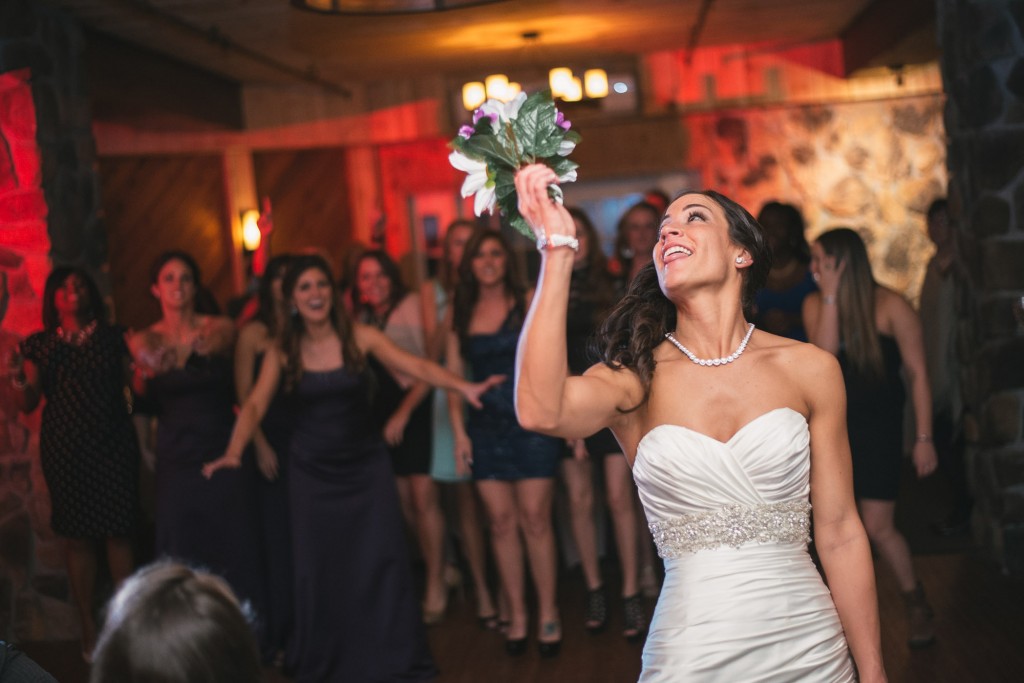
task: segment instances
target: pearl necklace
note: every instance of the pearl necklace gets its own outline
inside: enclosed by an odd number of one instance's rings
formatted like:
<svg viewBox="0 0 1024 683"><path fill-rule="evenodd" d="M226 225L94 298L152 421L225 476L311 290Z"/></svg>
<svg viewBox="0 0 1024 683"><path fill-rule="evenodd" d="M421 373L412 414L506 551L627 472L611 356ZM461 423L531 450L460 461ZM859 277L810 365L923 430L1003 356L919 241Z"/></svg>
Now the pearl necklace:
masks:
<svg viewBox="0 0 1024 683"><path fill-rule="evenodd" d="M703 366L716 366L729 364L736 360L744 351L754 330L755 326L753 323L749 323L748 331L736 350L730 355L722 358L708 359L700 359L692 352L682 344L669 332L665 332L665 337L672 343L685 355L694 363Z"/></svg>

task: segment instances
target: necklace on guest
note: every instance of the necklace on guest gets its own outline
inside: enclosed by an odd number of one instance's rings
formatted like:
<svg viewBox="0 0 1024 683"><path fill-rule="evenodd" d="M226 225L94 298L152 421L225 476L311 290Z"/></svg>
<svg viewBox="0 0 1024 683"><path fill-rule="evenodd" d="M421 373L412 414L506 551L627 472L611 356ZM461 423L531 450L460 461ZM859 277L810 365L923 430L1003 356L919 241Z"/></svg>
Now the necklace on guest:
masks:
<svg viewBox="0 0 1024 683"><path fill-rule="evenodd" d="M60 326L56 327L56 334L64 342L77 346L82 345L90 336L97 327L97 321L95 319L86 326L74 331L69 331Z"/></svg>
<svg viewBox="0 0 1024 683"><path fill-rule="evenodd" d="M735 351L728 356L720 358L710 359L700 359L691 351L681 343L669 332L665 332L665 337L672 343L695 364L703 366L717 366L729 364L736 360L744 351L754 330L755 326L753 323L749 323L748 331Z"/></svg>

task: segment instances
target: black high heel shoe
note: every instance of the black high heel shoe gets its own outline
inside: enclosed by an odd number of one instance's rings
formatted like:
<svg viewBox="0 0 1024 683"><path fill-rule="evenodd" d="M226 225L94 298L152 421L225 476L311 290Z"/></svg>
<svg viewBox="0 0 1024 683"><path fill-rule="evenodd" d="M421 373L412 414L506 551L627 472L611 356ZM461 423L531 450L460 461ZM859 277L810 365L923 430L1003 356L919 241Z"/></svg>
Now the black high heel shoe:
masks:
<svg viewBox="0 0 1024 683"><path fill-rule="evenodd" d="M624 636L628 642L635 643L639 642L643 639L646 629L646 618L640 592L624 598L625 623Z"/></svg>
<svg viewBox="0 0 1024 683"><path fill-rule="evenodd" d="M607 600L605 588L601 587L587 591L585 610L585 626L591 634L597 634L601 632L606 628L608 619Z"/></svg>
<svg viewBox="0 0 1024 683"><path fill-rule="evenodd" d="M557 634L559 639L550 641L538 640L538 651L541 657L556 657L559 653L562 642L561 633L561 626L559 621L550 621L544 623L541 628L540 638Z"/></svg>
<svg viewBox="0 0 1024 683"><path fill-rule="evenodd" d="M505 644L505 648L508 655L513 656L520 656L525 653L527 645L527 638L524 636L523 638L515 639L506 639Z"/></svg>

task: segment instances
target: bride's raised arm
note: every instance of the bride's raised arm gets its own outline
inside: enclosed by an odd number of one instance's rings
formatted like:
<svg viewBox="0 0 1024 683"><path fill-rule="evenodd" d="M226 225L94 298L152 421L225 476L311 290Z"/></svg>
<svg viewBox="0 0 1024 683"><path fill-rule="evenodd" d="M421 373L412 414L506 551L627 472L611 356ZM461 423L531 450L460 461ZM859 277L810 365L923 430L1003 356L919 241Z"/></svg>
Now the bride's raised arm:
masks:
<svg viewBox="0 0 1024 683"><path fill-rule="evenodd" d="M542 258L539 281L524 325L517 352L515 393L517 416L521 425L528 430L565 438L582 438L611 425L624 415L622 411L638 404L644 395L640 382L631 371L616 371L604 365L595 365L583 376L569 377L566 346L566 317L575 250L567 244L575 243L575 225L567 210L549 198L547 186L558 181L556 174L545 165L532 165L519 170L515 179L520 212L548 246L541 250Z"/></svg>

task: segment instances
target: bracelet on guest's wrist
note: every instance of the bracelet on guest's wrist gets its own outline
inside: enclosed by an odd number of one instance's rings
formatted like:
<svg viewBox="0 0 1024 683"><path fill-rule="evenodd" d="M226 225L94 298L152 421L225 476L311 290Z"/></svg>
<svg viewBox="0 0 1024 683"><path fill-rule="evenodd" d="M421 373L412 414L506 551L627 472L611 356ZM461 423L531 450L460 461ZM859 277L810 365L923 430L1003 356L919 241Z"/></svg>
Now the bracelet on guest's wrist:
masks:
<svg viewBox="0 0 1024 683"><path fill-rule="evenodd" d="M932 435L923 433L916 435L916 443L932 443L933 439Z"/></svg>
<svg viewBox="0 0 1024 683"><path fill-rule="evenodd" d="M822 300L825 305L834 305L836 302L836 295L823 295Z"/></svg>

